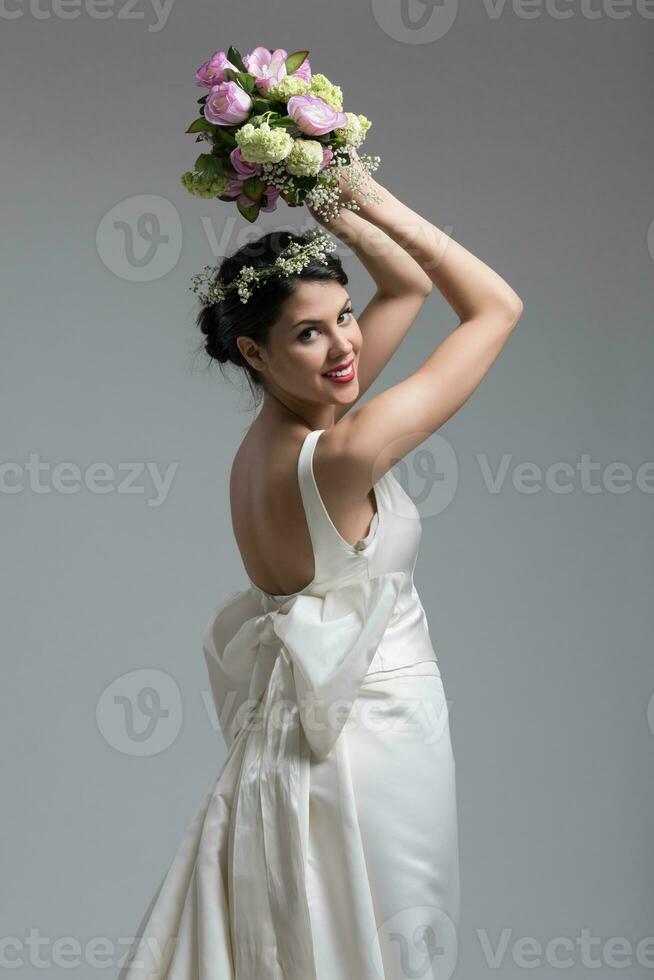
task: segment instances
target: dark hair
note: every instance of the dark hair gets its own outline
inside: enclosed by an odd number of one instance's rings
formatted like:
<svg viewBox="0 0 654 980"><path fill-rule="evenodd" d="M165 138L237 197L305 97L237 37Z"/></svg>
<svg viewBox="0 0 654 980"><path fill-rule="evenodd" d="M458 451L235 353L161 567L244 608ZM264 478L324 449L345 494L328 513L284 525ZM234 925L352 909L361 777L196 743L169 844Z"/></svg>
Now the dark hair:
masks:
<svg viewBox="0 0 654 980"><path fill-rule="evenodd" d="M231 289L222 301L203 306L197 316L197 324L206 338L200 346L211 359L223 364L230 364L244 370L254 396L263 392L264 386L260 375L241 354L235 339L240 336L246 336L265 347L271 327L277 322L284 302L293 294L298 280L332 280L345 286L349 280L336 253L328 251L324 263L314 259L298 272L289 276L273 275L266 277L257 284L247 302L242 303L236 288ZM262 267L272 264L282 250L292 242L307 243L310 239L305 235L288 231L272 231L248 242L230 256L223 258L215 277L225 284L231 282L244 266Z"/></svg>

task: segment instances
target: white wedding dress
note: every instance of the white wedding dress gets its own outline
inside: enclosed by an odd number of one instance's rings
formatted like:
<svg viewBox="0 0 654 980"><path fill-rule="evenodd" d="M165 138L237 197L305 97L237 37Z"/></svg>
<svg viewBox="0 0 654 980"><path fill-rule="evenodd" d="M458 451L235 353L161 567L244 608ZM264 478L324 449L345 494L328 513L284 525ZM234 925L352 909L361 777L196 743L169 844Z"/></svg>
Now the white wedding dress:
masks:
<svg viewBox="0 0 654 980"><path fill-rule="evenodd" d="M353 545L344 540L330 519L315 482L311 458L322 429L307 434L298 458L298 479L314 551L315 579L299 593L274 596L254 585L226 596L212 613L203 640L213 697L228 749L226 761L185 832L176 853L143 918L119 980L361 980L448 980L456 966L459 913L459 874L455 774L445 694L424 611L412 579L422 530L417 508L389 470L374 486L377 510L367 537Z"/></svg>

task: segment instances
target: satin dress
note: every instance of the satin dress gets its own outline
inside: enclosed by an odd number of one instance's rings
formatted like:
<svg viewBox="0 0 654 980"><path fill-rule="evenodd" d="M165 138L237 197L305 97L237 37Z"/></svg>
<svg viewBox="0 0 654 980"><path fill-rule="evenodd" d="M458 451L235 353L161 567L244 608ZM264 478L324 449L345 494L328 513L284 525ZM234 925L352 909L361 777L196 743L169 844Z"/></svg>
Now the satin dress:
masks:
<svg viewBox="0 0 654 980"><path fill-rule="evenodd" d="M229 751L223 767L195 813L137 931L118 980L448 980L456 964L460 901L455 770L445 693L424 610L412 579L422 532L418 509L389 469L373 486L377 507L368 535L353 546L338 533L322 500L313 474L313 451L323 430L309 431L298 456L298 480L314 552L315 576L303 590L289 595L270 595L254 584L226 595L213 611L203 634L203 650L218 718Z"/></svg>

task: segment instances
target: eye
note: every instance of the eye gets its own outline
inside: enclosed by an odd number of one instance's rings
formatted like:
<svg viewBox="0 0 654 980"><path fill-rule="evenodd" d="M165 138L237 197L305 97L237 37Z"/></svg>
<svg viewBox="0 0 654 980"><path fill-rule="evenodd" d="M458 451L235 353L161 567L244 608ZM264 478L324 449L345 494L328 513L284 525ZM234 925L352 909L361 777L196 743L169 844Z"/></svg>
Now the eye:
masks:
<svg viewBox="0 0 654 980"><path fill-rule="evenodd" d="M303 342L309 339L308 335L312 331L319 329L315 327L308 327L299 334L298 333L297 339ZM339 321L343 316L347 316L348 318L347 322L349 323L350 318L352 317L353 311L352 307L349 308L343 311L339 316Z"/></svg>
<svg viewBox="0 0 654 980"><path fill-rule="evenodd" d="M317 327L310 327L303 330L299 335L298 333L297 339L303 342L309 339L307 335L312 331L317 330Z"/></svg>

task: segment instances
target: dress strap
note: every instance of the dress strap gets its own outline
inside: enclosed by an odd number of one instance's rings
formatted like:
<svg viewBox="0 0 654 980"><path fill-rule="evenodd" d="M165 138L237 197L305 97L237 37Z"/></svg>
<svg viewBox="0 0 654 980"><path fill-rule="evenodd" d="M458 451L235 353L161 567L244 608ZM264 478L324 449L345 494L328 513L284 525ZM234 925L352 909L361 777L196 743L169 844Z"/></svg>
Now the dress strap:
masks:
<svg viewBox="0 0 654 980"><path fill-rule="evenodd" d="M302 445L298 461L298 479L304 508L313 548L316 571L316 579L327 577L342 567L344 556L351 556L352 548L340 535L330 518L318 489L313 468L313 459L315 447L324 429L317 429L308 433Z"/></svg>

